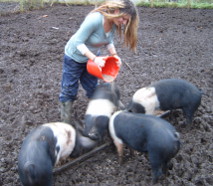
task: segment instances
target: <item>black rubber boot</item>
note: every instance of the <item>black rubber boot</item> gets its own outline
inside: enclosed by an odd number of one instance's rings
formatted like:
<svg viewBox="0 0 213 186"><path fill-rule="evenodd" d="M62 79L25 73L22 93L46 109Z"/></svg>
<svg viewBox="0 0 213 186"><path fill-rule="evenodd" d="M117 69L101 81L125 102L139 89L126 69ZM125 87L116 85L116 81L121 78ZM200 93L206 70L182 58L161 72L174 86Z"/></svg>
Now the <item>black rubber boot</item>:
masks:
<svg viewBox="0 0 213 186"><path fill-rule="evenodd" d="M72 119L71 115L72 111L73 101L69 101L65 102L60 102L60 107L61 117L61 121L66 123L71 124L71 119Z"/></svg>

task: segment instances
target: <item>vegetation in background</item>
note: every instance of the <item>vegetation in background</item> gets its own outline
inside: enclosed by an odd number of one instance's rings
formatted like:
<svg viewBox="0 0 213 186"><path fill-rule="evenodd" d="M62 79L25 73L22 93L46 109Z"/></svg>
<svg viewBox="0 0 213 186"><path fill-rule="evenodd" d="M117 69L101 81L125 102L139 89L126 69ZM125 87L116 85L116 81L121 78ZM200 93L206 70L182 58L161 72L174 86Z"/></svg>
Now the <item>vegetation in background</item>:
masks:
<svg viewBox="0 0 213 186"><path fill-rule="evenodd" d="M44 6L44 1L42 0L20 0L20 10L22 11L26 10L30 10L38 8L43 8Z"/></svg>
<svg viewBox="0 0 213 186"><path fill-rule="evenodd" d="M174 1L176 0L171 1L165 0L149 0L151 1L147 2L142 1L137 3L137 6L155 7L159 7L163 8L163 7L180 8L189 8L206 9L213 9L213 0L184 0Z"/></svg>
<svg viewBox="0 0 213 186"><path fill-rule="evenodd" d="M154 7L159 7L182 8L187 8L206 9L213 9L213 0L136 0L136 4L137 6ZM57 3L60 3L68 5L89 5L99 3L103 0L100 0L52 0L0 0L0 2L15 2L19 3L19 11L23 12L24 11L29 10L42 8L46 5L48 6L52 6Z"/></svg>

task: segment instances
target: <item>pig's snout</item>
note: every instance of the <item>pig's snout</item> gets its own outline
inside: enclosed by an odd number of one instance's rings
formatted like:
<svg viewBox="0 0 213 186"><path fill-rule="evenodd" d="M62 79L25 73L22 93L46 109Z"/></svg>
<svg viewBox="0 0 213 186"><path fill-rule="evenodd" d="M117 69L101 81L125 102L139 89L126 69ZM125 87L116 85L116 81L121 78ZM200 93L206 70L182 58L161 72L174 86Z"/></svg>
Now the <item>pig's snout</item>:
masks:
<svg viewBox="0 0 213 186"><path fill-rule="evenodd" d="M95 140L99 140L100 139L100 135L96 133L89 133L88 135L90 139Z"/></svg>
<svg viewBox="0 0 213 186"><path fill-rule="evenodd" d="M97 130L92 128L90 132L88 133L88 137L93 140L100 140L101 138L101 137L98 131Z"/></svg>

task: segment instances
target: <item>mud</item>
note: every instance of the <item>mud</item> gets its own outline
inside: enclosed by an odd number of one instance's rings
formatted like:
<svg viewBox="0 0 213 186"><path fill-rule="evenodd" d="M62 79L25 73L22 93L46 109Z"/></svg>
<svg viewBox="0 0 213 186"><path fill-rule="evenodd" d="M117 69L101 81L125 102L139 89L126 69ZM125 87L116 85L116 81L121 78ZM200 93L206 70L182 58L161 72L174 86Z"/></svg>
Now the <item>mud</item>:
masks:
<svg viewBox="0 0 213 186"><path fill-rule="evenodd" d="M213 21L213 10L193 10L189 9L149 8L139 7L140 20L138 49L136 55L123 47L120 39L116 39L115 44L123 63L116 81L121 91L121 99L125 105L129 102L134 92L139 88L147 85L154 81L166 78L181 78L189 81L204 91L201 104L196 113L190 131L181 126L184 120L183 113L179 109L164 119L171 122L181 134L182 146L176 157L172 159L173 167L166 178L155 185L188 185L192 186L213 185L213 100ZM66 6L54 4L53 7L16 14L5 15L0 17L1 43L0 58L0 126L0 185L9 186L21 186L17 172L17 158L23 138L35 127L46 122L59 121L58 98L60 86L63 52L65 44L69 38L78 28L87 13L92 10L93 6ZM134 157L129 155L129 149L125 148L125 160L122 166L118 164L115 148L111 146L86 161L61 173L54 176L54 186L83 185L152 185L151 178L151 169L149 163L143 154L137 152ZM80 120L83 118L88 101L82 88L80 88L78 98L75 104L74 117Z"/></svg>

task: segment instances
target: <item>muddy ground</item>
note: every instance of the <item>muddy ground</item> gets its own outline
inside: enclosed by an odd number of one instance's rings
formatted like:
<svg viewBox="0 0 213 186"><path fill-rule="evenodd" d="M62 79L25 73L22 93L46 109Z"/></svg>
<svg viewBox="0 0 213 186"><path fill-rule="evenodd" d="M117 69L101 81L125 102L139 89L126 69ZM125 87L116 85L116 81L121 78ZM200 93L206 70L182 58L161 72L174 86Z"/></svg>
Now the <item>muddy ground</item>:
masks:
<svg viewBox="0 0 213 186"><path fill-rule="evenodd" d="M169 176L156 185L188 185L192 186L213 185L213 99L213 10L192 10L188 9L150 8L139 7L140 21L138 50L136 55L123 47L117 38L115 44L122 60L130 66L123 64L116 82L120 88L122 101L127 104L135 91L139 88L147 85L154 81L166 78L181 78L189 81L207 93L202 97L202 102L195 115L192 129L188 131L180 126L184 120L182 113L179 109L165 119L171 122L181 134L182 147L178 154L172 161L173 169L169 170ZM0 185L15 186L21 186L17 172L17 158L23 138L35 127L46 122L59 121L58 98L60 86L63 52L65 44L71 35L75 32L86 15L94 6L66 6L53 4L53 7L28 12L20 14L11 14L0 17L0 41L1 45L0 56L0 142L1 149L0 154ZM81 185L141 185L145 186L152 185L150 164L142 154L138 153L133 157L129 156L129 149L125 149L126 158L123 165L118 164L115 148L111 146L105 150L95 155L83 163L54 176L54 186ZM73 116L82 120L88 101L81 87Z"/></svg>

